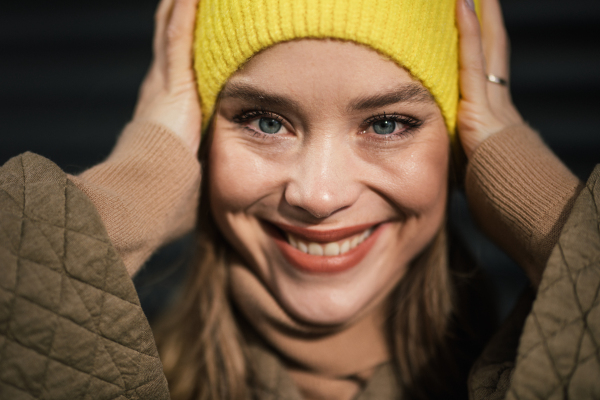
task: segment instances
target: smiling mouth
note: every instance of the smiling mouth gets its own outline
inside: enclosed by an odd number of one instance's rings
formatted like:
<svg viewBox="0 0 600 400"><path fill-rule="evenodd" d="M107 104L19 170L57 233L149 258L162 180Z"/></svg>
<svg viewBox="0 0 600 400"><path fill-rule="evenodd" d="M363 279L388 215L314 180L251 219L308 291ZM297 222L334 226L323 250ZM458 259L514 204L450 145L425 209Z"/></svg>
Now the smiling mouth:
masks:
<svg viewBox="0 0 600 400"><path fill-rule="evenodd" d="M357 265L370 251L386 224L382 223L376 224L367 224L327 231L319 231L287 225L266 223L267 231L274 240L277 246L285 258L293 267L304 272L313 273L336 273L348 270Z"/></svg>
<svg viewBox="0 0 600 400"><path fill-rule="evenodd" d="M316 256L336 256L347 253L349 251L355 248L371 235L373 231L373 228L369 228L362 232L342 241L334 241L326 243L307 242L296 236L290 233L286 234L288 242L292 247L301 251L301 252Z"/></svg>

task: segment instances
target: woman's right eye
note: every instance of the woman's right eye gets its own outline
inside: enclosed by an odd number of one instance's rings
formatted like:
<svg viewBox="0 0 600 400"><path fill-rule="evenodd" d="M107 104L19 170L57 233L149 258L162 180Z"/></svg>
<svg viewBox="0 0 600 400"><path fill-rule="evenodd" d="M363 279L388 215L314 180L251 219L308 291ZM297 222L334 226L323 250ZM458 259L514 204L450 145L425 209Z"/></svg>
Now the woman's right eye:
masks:
<svg viewBox="0 0 600 400"><path fill-rule="evenodd" d="M262 135L265 137L278 134L284 134L288 132L285 125L283 118L276 114L260 110L252 110L233 117L233 121L248 130L252 131L254 136L258 135Z"/></svg>
<svg viewBox="0 0 600 400"><path fill-rule="evenodd" d="M262 117L258 119L258 128L263 132L269 134L274 134L278 133L281 129L283 125L281 122L276 119L266 117Z"/></svg>

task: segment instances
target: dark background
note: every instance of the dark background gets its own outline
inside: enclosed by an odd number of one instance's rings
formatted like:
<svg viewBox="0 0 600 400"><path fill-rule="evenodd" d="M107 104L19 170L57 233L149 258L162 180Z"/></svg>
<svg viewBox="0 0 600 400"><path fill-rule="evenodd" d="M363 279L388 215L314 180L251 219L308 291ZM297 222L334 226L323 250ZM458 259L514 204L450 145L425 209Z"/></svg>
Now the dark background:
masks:
<svg viewBox="0 0 600 400"><path fill-rule="evenodd" d="M119 132L132 114L138 88L150 62L155 1L125 0L106 0L99 2L60 0L49 2L36 1L4 2L0 16L0 165L13 156L26 151L32 151L51 159L68 172L75 173L102 161L109 153ZM503 0L507 28L512 42L512 88L515 103L527 121L541 132L547 143L580 178L585 180L600 157L600 44L600 0ZM501 316L505 315L517 294L525 285L525 279L519 269L474 229L462 196L456 193L451 215L458 223L458 232L467 239L474 254L480 259L495 283ZM179 254L191 242L189 237L168 247L153 257L149 266L135 280L149 316L153 315L158 305L164 303L168 290L183 274Z"/></svg>

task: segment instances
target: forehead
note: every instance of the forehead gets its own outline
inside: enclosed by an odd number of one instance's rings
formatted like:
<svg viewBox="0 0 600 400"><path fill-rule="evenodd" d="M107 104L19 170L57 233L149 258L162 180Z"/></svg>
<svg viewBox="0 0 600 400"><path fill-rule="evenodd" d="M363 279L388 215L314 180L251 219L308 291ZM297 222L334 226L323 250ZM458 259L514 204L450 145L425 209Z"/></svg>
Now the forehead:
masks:
<svg viewBox="0 0 600 400"><path fill-rule="evenodd" d="M397 92L400 87L406 88L411 93L413 100L434 102L428 91L403 68L370 48L355 43L328 39L302 39L277 44L257 54L229 79L222 92L224 97L237 95L242 87L260 88L263 92L274 93L282 93L302 101L308 101L316 107L333 104L343 104L348 108L348 102L354 102L373 93L386 93Z"/></svg>

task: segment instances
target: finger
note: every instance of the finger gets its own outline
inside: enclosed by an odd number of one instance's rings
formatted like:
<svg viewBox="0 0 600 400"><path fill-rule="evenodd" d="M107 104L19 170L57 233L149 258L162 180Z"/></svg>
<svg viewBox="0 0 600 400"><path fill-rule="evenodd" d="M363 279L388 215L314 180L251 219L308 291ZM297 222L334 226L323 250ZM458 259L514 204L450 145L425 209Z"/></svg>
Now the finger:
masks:
<svg viewBox="0 0 600 400"><path fill-rule="evenodd" d="M161 0L157 8L155 15L155 28L153 42L153 48L154 62L158 64L159 69L162 71L166 71L166 32L168 21L172 12L173 0Z"/></svg>
<svg viewBox="0 0 600 400"><path fill-rule="evenodd" d="M200 0L175 0L172 14L167 29L169 64L169 74L175 79L184 75L190 71L192 64L192 56L194 33L198 2Z"/></svg>
<svg viewBox="0 0 600 400"><path fill-rule="evenodd" d="M482 30L482 40L487 69L487 73L497 76L509 81L510 77L509 54L509 41L503 19L501 8L498 0L483 0L481 6ZM490 82L488 84L488 97L490 106L500 115L510 111L511 115L507 116L506 120L515 120L515 115L513 115L516 110L512 104L509 87Z"/></svg>
<svg viewBox="0 0 600 400"><path fill-rule="evenodd" d="M457 20L459 35L459 41L460 85L461 95L464 100L478 104L487 104L487 95L485 71L485 61L482 48L479 22L475 13L472 9L468 7L465 0L457 0Z"/></svg>
<svg viewBox="0 0 600 400"><path fill-rule="evenodd" d="M483 49L488 73L501 77L507 80L509 79L509 44L501 9L498 0L483 0L481 3L482 39Z"/></svg>

